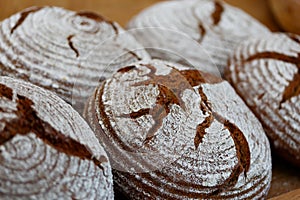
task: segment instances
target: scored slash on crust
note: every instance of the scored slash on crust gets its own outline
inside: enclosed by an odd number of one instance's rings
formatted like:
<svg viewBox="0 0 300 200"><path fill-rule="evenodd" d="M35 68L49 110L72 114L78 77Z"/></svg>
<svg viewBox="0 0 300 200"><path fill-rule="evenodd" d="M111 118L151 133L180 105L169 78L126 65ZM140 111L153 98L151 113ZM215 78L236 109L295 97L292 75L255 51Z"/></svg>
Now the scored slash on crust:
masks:
<svg viewBox="0 0 300 200"><path fill-rule="evenodd" d="M16 29L23 23L30 14L38 11L43 8L41 7L33 7L28 9L27 9L20 13L21 16L20 17L16 23L11 30L11 32L9 33L13 34Z"/></svg>
<svg viewBox="0 0 300 200"><path fill-rule="evenodd" d="M9 121L4 121L5 125L3 129L0 134L0 145L2 145L10 140L17 135L26 135L30 133L34 133L37 137L41 139L47 144L59 151L71 156L79 157L81 159L91 160L94 164L104 172L104 169L101 164L108 161L103 155L99 158L95 158L87 147L83 145L79 142L71 138L56 130L48 123L39 118L36 112L32 107L34 104L31 100L24 96L18 94L15 100L17 104L17 110L13 113L18 117ZM13 101L13 90L10 88L0 83L0 96L8 99Z"/></svg>
<svg viewBox="0 0 300 200"><path fill-rule="evenodd" d="M222 4L220 3L222 2L216 1L215 2L215 9L211 16L212 20L213 18L213 23L216 27L221 20L221 17L224 10L224 8Z"/></svg>
<svg viewBox="0 0 300 200"><path fill-rule="evenodd" d="M69 37L68 35L68 39L67 37L69 47L74 51L77 58L79 57L79 52L75 47L72 41L72 38L76 35L70 35Z"/></svg>
<svg viewBox="0 0 300 200"><path fill-rule="evenodd" d="M273 51L263 51L265 52L260 52L250 56L247 58L242 60L241 62L242 64L253 61L254 60L265 59L269 59L281 61L292 64L294 64L298 69L297 73L295 74L293 78L285 88L284 92L283 93L282 98L279 104L279 109L281 109L282 104L286 102L288 100L295 96L298 96L300 93L300 54L299 52L297 57L293 56L286 55L282 53L280 53ZM290 37L290 38L298 43L299 43L299 39L295 37L291 36Z"/></svg>
<svg viewBox="0 0 300 200"><path fill-rule="evenodd" d="M224 12L224 8L221 2L217 1L215 1L215 9L213 13L211 14L211 18L213 21L213 25L216 27L221 20L222 14ZM205 36L206 32L205 26L203 25L202 20L199 19L198 18L194 10L194 15L196 19L198 19L198 25L200 36L198 40L197 39L198 43L201 43L203 40Z"/></svg>

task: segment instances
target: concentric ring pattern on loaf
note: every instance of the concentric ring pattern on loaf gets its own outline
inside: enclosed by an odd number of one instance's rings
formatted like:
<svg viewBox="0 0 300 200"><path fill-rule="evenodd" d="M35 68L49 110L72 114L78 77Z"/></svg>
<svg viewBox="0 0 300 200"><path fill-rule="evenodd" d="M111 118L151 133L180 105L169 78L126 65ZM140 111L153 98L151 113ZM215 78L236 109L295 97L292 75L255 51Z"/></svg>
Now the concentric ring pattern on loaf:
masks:
<svg viewBox="0 0 300 200"><path fill-rule="evenodd" d="M111 167L106 154L88 125L71 106L50 92L28 83L6 77L0 77L0 193L0 199L5 199L9 200L14 199L114 199Z"/></svg>
<svg viewBox="0 0 300 200"><path fill-rule="evenodd" d="M162 59L175 61L181 63L190 63L199 69L217 74L219 70L223 74L224 69L227 65L227 61L228 57L236 46L238 44L245 39L253 35L262 34L269 34L269 30L255 19L239 9L231 6L221 1L215 0L186 0L184 1L167 1L156 4L149 8L143 11L130 21L128 25L128 29L133 29L132 32L136 37L146 48L150 48L149 53L154 57Z"/></svg>
<svg viewBox="0 0 300 200"><path fill-rule="evenodd" d="M259 37L248 40L244 42L237 48L235 53L232 58L226 74L227 79L231 81L236 90L261 121L271 141L280 154L289 159L300 166L300 74L300 36L291 34L276 33L271 36L265 37Z"/></svg>
<svg viewBox="0 0 300 200"><path fill-rule="evenodd" d="M271 177L271 158L269 144L262 127L259 122L227 82L209 74L187 67L163 61L154 60L150 62L139 62L121 69L110 78L102 82L93 95L86 106L84 115L109 154L113 169L115 186L132 199L211 199L215 198L224 199L258 199L266 196L269 189Z"/></svg>
<svg viewBox="0 0 300 200"><path fill-rule="evenodd" d="M68 102L73 104L76 109L80 111L83 107L84 102L98 84L99 80L109 76L115 69L132 62L148 58L148 54L142 50L142 46L130 35L123 30L117 23L109 21L102 17L94 13L88 12L75 12L56 7L32 7L18 13L0 23L0 74L20 78L53 91Z"/></svg>

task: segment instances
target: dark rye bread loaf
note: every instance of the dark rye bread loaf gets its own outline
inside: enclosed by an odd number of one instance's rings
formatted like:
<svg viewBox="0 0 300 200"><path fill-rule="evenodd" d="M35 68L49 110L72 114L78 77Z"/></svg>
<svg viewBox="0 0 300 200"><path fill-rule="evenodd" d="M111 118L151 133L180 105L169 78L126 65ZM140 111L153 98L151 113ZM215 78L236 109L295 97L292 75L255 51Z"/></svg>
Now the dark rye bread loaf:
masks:
<svg viewBox="0 0 300 200"><path fill-rule="evenodd" d="M227 79L232 83L236 90L260 120L264 127L274 147L281 155L300 166L300 74L300 36L291 34L276 33L267 37L259 37L248 40L243 43L237 48L235 53L230 62L226 75Z"/></svg>
<svg viewBox="0 0 300 200"><path fill-rule="evenodd" d="M146 9L139 14L129 22L128 29L133 29L132 32L136 37L138 41L142 43L147 48L154 48L149 50L151 56L162 59L184 63L188 62L192 64L196 67L207 72L212 72L219 75L219 70L223 74L224 69L227 65L227 60L236 46L240 42L253 35L262 34L269 34L269 30L255 19L250 16L241 10L218 0L186 0L184 1L164 1Z"/></svg>
<svg viewBox="0 0 300 200"><path fill-rule="evenodd" d="M80 113L83 108L83 105L87 98L91 95L99 80L111 75L117 68L135 61L141 60L149 56L136 41L132 36L127 33L116 23L108 20L99 15L89 12L75 12L55 7L31 7L12 16L0 23L0 75L15 77L28 81L47 89L53 91L69 103L71 103Z"/></svg>
<svg viewBox="0 0 300 200"><path fill-rule="evenodd" d="M50 92L28 83L7 77L0 77L0 199L8 200L15 199L113 199L113 184L111 168L108 158L106 154L88 125L71 106Z"/></svg>
<svg viewBox="0 0 300 200"><path fill-rule="evenodd" d="M132 199L243 199L257 199L265 197L269 189L271 178L271 159L269 143L259 122L227 82L209 74L176 64L156 60L149 62L139 62L121 69L110 78L100 84L86 106L84 116L95 131L96 135L107 151L109 155L113 168L115 187L128 197Z"/></svg>

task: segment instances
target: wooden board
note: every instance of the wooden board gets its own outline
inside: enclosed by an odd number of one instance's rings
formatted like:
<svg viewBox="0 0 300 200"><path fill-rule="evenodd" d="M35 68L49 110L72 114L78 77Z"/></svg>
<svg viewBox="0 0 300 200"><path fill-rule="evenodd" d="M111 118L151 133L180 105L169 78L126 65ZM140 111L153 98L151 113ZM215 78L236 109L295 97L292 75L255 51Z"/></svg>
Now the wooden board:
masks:
<svg viewBox="0 0 300 200"><path fill-rule="evenodd" d="M110 19L118 22L124 27L131 18L143 9L159 1L160 0L85 0L62 0L58 1L48 0L0 0L0 6L1 10L0 15L0 20L1 20L25 8L36 5L36 6L49 5L64 7L73 10L87 10L94 11ZM273 163L274 167L273 174L273 183L268 198L274 197L295 189L300 188L300 173L298 169L291 167L285 162L275 157ZM227 3L240 8L263 23L273 31L280 31L280 28L276 24L268 7L268 4L266 0L225 0ZM300 189L276 199L295 199L300 197Z"/></svg>
<svg viewBox="0 0 300 200"><path fill-rule="evenodd" d="M284 199L289 200L299 200L300 198L300 189L295 190L284 194L277 197L272 198L269 200L286 200Z"/></svg>

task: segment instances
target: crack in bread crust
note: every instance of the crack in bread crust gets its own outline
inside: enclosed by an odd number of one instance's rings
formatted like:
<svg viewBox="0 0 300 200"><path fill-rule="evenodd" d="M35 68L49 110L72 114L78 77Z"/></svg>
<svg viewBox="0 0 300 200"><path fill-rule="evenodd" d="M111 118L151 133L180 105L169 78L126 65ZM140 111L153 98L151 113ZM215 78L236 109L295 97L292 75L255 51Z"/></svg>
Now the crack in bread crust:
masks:
<svg viewBox="0 0 300 200"><path fill-rule="evenodd" d="M202 123L198 125L196 135L194 140L196 149L197 149L205 134L206 134L205 129L209 127L212 123L215 120L224 125L225 128L229 131L230 135L234 142L237 156L238 160L238 163L233 170L230 176L219 189L211 194L215 195L221 192L225 189L233 186L237 183L239 175L243 172L245 177L247 177L247 173L250 167L250 150L249 145L243 133L237 126L226 119L219 114L213 111L210 103L201 86L200 86L198 90L201 97L201 104L200 108L204 109L205 112L209 114L209 115Z"/></svg>
<svg viewBox="0 0 300 200"><path fill-rule="evenodd" d="M222 15L224 10L224 8L221 2L217 1L215 1L215 9L211 16L211 17L213 20L214 27L215 26L217 26L221 20Z"/></svg>
<svg viewBox="0 0 300 200"><path fill-rule="evenodd" d="M67 37L68 44L69 46L72 50L72 52L73 50L76 56L77 59L80 55L79 52L75 47L72 41L72 38L76 35L71 35Z"/></svg>
<svg viewBox="0 0 300 200"><path fill-rule="evenodd" d="M21 15L17 22L16 23L11 30L11 32L9 33L13 34L16 29L22 25L22 24L30 14L38 11L43 8L41 7L33 7L28 9L27 9L19 14L21 14Z"/></svg>
<svg viewBox="0 0 300 200"><path fill-rule="evenodd" d="M0 97L5 97L9 99L9 100L13 100L13 90L5 85L1 84L0 85Z"/></svg>

